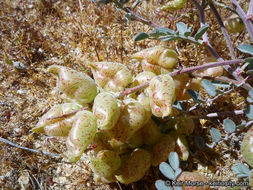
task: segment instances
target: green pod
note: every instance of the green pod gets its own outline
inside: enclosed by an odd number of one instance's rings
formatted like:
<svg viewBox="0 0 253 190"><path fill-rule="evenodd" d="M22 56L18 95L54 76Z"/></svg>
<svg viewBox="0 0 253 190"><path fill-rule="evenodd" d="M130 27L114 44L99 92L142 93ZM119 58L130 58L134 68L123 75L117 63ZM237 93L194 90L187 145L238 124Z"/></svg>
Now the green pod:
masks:
<svg viewBox="0 0 253 190"><path fill-rule="evenodd" d="M87 75L83 73L79 72L76 71L67 67L55 65L53 65L48 68L48 72L52 73L58 76L57 85L60 91L64 93L67 97L69 99L80 104L84 105L94 100L94 99L97 94L97 88L95 83L93 79Z"/></svg>
<svg viewBox="0 0 253 190"><path fill-rule="evenodd" d="M168 134L172 136L176 139L176 141L175 151L178 153L180 160L184 161L188 160L189 155L188 144L187 140L185 136L178 133L176 132L178 131L173 131Z"/></svg>
<svg viewBox="0 0 253 190"><path fill-rule="evenodd" d="M153 115L157 117L161 117L163 118L170 115L172 112L172 106L175 100L175 84L173 79L170 75L166 74L162 75L157 76L151 80L149 86L150 90L149 95L150 100L150 104L152 111Z"/></svg>
<svg viewBox="0 0 253 190"><path fill-rule="evenodd" d="M134 54L133 54L132 58L136 59L140 61L143 69L144 71L148 71L152 72L156 74L166 73L171 71L171 70L177 66L178 56L176 52L172 49L169 48L165 46L156 46L154 47L145 49L141 51Z"/></svg>
<svg viewBox="0 0 253 190"><path fill-rule="evenodd" d="M114 173L115 171L119 169L121 164L121 160L118 154L118 153L115 152L110 150L102 150L98 152L98 153L95 157L91 156L90 159L90 166L93 172L97 175L101 177L107 178L111 177Z"/></svg>
<svg viewBox="0 0 253 190"><path fill-rule="evenodd" d="M61 117L63 118L56 118L58 117L75 111L81 109L81 105L74 103L64 103L66 104L61 104L53 106L47 113L42 116L37 124L32 130L32 132L41 133L46 133L50 136L65 136L69 131L72 126L72 117L71 116L67 118ZM45 132L45 128L46 126L46 130ZM51 119L54 118L56 119Z"/></svg>
<svg viewBox="0 0 253 190"><path fill-rule="evenodd" d="M234 33L232 34L239 33L245 29L245 26L243 22L239 16L235 14L232 15L224 21L225 28L226 28L229 33Z"/></svg>
<svg viewBox="0 0 253 190"><path fill-rule="evenodd" d="M132 149L141 147L143 144L143 140L142 129L140 129L140 130L133 134L132 136L127 142Z"/></svg>
<svg viewBox="0 0 253 190"><path fill-rule="evenodd" d="M111 62L94 62L89 64L92 70L93 75L96 83L98 86L106 91L110 91L115 92L123 91L132 81L132 76L130 70L124 65L119 63Z"/></svg>
<svg viewBox="0 0 253 190"><path fill-rule="evenodd" d="M96 117L92 114L94 113L85 110L78 112L75 116L75 121L71 130L70 131L66 142L69 153L69 158L70 162L74 162L78 161L87 147L92 141L97 131L97 124Z"/></svg>
<svg viewBox="0 0 253 190"><path fill-rule="evenodd" d="M173 1L169 1L166 5L161 8L162 10L171 11L175 11L183 8L185 4L187 1L188 0L171 0Z"/></svg>
<svg viewBox="0 0 253 190"><path fill-rule="evenodd" d="M157 76L152 72L148 71L145 71L140 73L135 77L133 84L135 86L137 86L143 84L147 82L150 82L151 79ZM149 88L145 88L144 91L145 94L148 94Z"/></svg>
<svg viewBox="0 0 253 190"><path fill-rule="evenodd" d="M102 183L112 183L117 181L115 177L116 176L112 176L105 178L106 177L102 177L98 175L94 174L94 178L93 178L95 182Z"/></svg>
<svg viewBox="0 0 253 190"><path fill-rule="evenodd" d="M147 145L152 145L156 143L159 139L161 135L160 128L160 127L156 125L156 124L152 119L141 129L143 138L143 143Z"/></svg>
<svg viewBox="0 0 253 190"><path fill-rule="evenodd" d="M107 130L113 128L117 122L119 118L120 114L120 108L118 107L117 100L112 94L105 92L101 92L103 93L98 94L95 99L94 101L93 108L93 112L94 114L97 118L97 125L99 129L103 130Z"/></svg>
<svg viewBox="0 0 253 190"><path fill-rule="evenodd" d="M150 168L151 162L151 154L147 151L143 149L135 149L122 165L122 166L120 170L120 174L115 176L118 181L124 184L129 184L137 181L141 179L145 175L146 171Z"/></svg>
<svg viewBox="0 0 253 190"><path fill-rule="evenodd" d="M175 150L175 139L169 135L163 135L155 145L153 146L152 151L153 158L152 159L152 166L157 166L162 162L167 160L169 154Z"/></svg>
<svg viewBox="0 0 253 190"><path fill-rule="evenodd" d="M177 132L178 134L182 134L188 136L193 133L193 132L195 128L195 124L193 119L186 115L185 116L181 116L176 118L174 121L175 123L174 128Z"/></svg>
<svg viewBox="0 0 253 190"><path fill-rule="evenodd" d="M241 147L241 151L244 158L248 164L252 167L253 167L253 127L251 127L246 134L243 139L243 141Z"/></svg>
<svg viewBox="0 0 253 190"><path fill-rule="evenodd" d="M249 184L252 188L253 186L253 170L251 170L249 177Z"/></svg>

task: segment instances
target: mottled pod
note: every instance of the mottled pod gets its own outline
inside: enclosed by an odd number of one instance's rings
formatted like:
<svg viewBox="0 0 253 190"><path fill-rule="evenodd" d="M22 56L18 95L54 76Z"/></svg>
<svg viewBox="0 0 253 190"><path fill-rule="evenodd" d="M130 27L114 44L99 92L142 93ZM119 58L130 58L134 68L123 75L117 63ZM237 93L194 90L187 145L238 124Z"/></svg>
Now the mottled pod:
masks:
<svg viewBox="0 0 253 190"><path fill-rule="evenodd" d="M103 93L98 94L95 99L94 101L93 108L93 112L97 119L97 125L99 129L103 130L107 130L113 128L117 122L119 118L120 114L120 109L118 106L117 100L112 94L105 92L101 92Z"/></svg>
<svg viewBox="0 0 253 190"><path fill-rule="evenodd" d="M248 164L252 167L253 167L253 127L251 127L245 135L243 139L243 141L241 147L241 151L243 156Z"/></svg>
<svg viewBox="0 0 253 190"><path fill-rule="evenodd" d="M75 162L79 160L87 146L91 143L97 131L97 122L96 118L93 114L92 112L84 110L79 112L75 115L75 121L71 130L70 131L66 142L69 153L69 159L71 162Z"/></svg>
<svg viewBox="0 0 253 190"><path fill-rule="evenodd" d="M183 8L185 4L187 1L188 0L170 0L166 5L161 8L162 10L171 11L175 11Z"/></svg>
<svg viewBox="0 0 253 190"><path fill-rule="evenodd" d="M80 104L84 105L94 100L94 99L97 94L97 88L95 83L93 79L86 74L84 73L78 72L70 68L62 66L54 65L53 65L48 68L48 72L52 73L58 76L57 85L60 91L64 93L67 97L69 99Z"/></svg>
<svg viewBox="0 0 253 190"><path fill-rule="evenodd" d="M175 84L173 79L170 75L166 74L162 75L157 76L150 81L150 85L149 86L150 90L149 94L150 100L150 104L152 111L153 115L157 117L163 117L161 118L168 116L172 113L172 106L175 100Z"/></svg>

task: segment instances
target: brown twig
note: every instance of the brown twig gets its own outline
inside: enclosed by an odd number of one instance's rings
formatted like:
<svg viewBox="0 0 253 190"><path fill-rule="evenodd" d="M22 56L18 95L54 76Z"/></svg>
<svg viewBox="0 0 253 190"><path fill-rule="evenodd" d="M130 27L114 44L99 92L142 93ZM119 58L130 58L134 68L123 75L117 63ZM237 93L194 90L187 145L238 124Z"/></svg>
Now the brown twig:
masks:
<svg viewBox="0 0 253 190"><path fill-rule="evenodd" d="M57 158L57 159L61 158L61 156L57 154L51 153L46 152L35 149L31 149L26 147L20 146L4 138L0 137L0 141L1 141L17 148L28 151L35 153L43 154L44 155Z"/></svg>

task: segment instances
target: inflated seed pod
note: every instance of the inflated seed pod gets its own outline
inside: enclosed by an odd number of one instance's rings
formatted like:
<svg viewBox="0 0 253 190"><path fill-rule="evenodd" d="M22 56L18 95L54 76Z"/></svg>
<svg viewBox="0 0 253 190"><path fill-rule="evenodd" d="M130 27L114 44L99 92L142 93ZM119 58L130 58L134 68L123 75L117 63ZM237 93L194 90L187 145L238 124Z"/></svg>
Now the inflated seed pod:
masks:
<svg viewBox="0 0 253 190"><path fill-rule="evenodd" d="M180 160L184 161L188 160L189 155L188 144L187 140L185 136L177 133L176 131L173 131L168 134L172 136L176 139L176 144L175 151L178 153Z"/></svg>
<svg viewBox="0 0 253 190"><path fill-rule="evenodd" d="M175 100L175 84L173 79L170 75L166 74L162 75L157 76L151 80L149 86L150 90L149 95L150 100L150 104L152 111L153 115L157 117L162 117L162 118L170 115L172 111L172 106Z"/></svg>
<svg viewBox="0 0 253 190"><path fill-rule="evenodd" d="M249 184L252 188L253 186L253 170L251 170L249 177Z"/></svg>
<svg viewBox="0 0 253 190"><path fill-rule="evenodd" d="M175 139L169 135L163 135L159 140L153 147L152 150L152 156L153 154L152 161L152 166L157 166L162 162L167 160L168 158L169 153L174 151L175 149Z"/></svg>
<svg viewBox="0 0 253 190"><path fill-rule="evenodd" d="M111 62L94 62L89 64L92 70L93 75L97 85L107 91L112 91L114 92L123 91L125 87L131 83L132 81L132 76L130 70L124 65L119 63Z"/></svg>
<svg viewBox="0 0 253 190"><path fill-rule="evenodd" d="M94 101L93 108L93 114L96 116L97 120L97 125L99 129L104 130L112 129L114 127L118 120L120 115L120 109L118 106L117 100L112 94L105 92L101 92L103 93L98 94L95 99Z"/></svg>
<svg viewBox="0 0 253 190"><path fill-rule="evenodd" d="M173 1L169 1L165 6L161 7L162 10L171 11L175 11L183 8L185 4L187 1L188 0L171 0Z"/></svg>
<svg viewBox="0 0 253 190"><path fill-rule="evenodd" d="M177 66L177 62L178 56L176 52L172 49L169 48L165 46L156 46L154 47L145 49L139 52L135 53L132 57L133 58L139 60L141 63L143 70L148 71L150 71L156 74L160 74L166 72L166 70L170 71Z"/></svg>
<svg viewBox="0 0 253 190"><path fill-rule="evenodd" d="M208 184L208 179L206 177L195 172L182 172L177 180L178 181L184 182L183 189L186 190L209 190L210 188L210 186L205 184ZM194 183L201 183L201 184L194 186L186 186L185 183L187 181L192 183L196 182Z"/></svg>
<svg viewBox="0 0 253 190"><path fill-rule="evenodd" d="M130 144L124 143L115 139L111 139L107 142L109 142L110 146L111 147L113 151L117 152L119 154L123 154L130 151L131 149L132 148L128 145Z"/></svg>
<svg viewBox="0 0 253 190"><path fill-rule="evenodd" d="M48 68L48 72L52 73L58 76L57 85L60 91L64 93L70 100L78 103L84 105L94 100L94 99L97 94L97 88L95 83L93 79L84 73L78 72L74 70L67 67L55 65L53 65Z"/></svg>
<svg viewBox="0 0 253 190"><path fill-rule="evenodd" d="M155 122L151 119L141 130L142 131L143 143L147 145L152 145L156 143L159 139L161 135L160 128L161 127L157 126Z"/></svg>
<svg viewBox="0 0 253 190"><path fill-rule="evenodd" d="M102 177L98 175L94 174L94 178L93 178L95 182L104 183L112 183L117 181L114 175L113 175L109 177L104 178L106 177Z"/></svg>
<svg viewBox="0 0 253 190"><path fill-rule="evenodd" d="M112 176L116 170L120 168L121 162L121 160L118 154L118 153L115 152L110 150L100 150L96 156L90 156L90 166L93 172L99 176L101 177L108 178Z"/></svg>
<svg viewBox="0 0 253 190"><path fill-rule="evenodd" d="M150 100L149 96L142 92L143 93L141 93L137 96L137 100L142 106L143 104L143 106L146 111L149 116L150 114L151 116L152 112L150 105Z"/></svg>
<svg viewBox="0 0 253 190"><path fill-rule="evenodd" d="M225 20L224 23L225 27L229 33L238 33L244 30L245 28L245 26L243 22L238 15L234 14L232 15Z"/></svg>
<svg viewBox="0 0 253 190"><path fill-rule="evenodd" d="M120 174L115 176L119 182L123 183L124 184L129 184L135 182L139 180L145 175L146 171L150 168L151 162L151 154L147 151L143 149L135 149L127 159L122 164L122 166L120 170Z"/></svg>
<svg viewBox="0 0 253 190"><path fill-rule="evenodd" d="M178 117L175 119L175 123L174 127L178 134L182 134L188 136L193 133L193 132L195 128L195 124L193 119L186 115L184 116Z"/></svg>
<svg viewBox="0 0 253 190"><path fill-rule="evenodd" d="M69 131L72 126L72 118L73 116L66 118L56 118L58 117L75 111L81 109L81 105L74 103L64 103L66 104L61 104L53 106L47 113L42 116L37 124L32 130L33 132L40 133L47 133L47 135L54 136L63 136L67 135ZM46 131L45 132L45 127L47 127Z"/></svg>
<svg viewBox="0 0 253 190"><path fill-rule="evenodd" d="M192 79L190 79L188 74L186 73L184 74L173 76L173 78L175 85L175 89L176 99L179 100L186 100L190 99L190 97L188 93L187 94L187 90L186 87L189 82Z"/></svg>
<svg viewBox="0 0 253 190"><path fill-rule="evenodd" d="M112 137L119 141L124 142L131 138L132 135L141 128L143 127L147 120L151 118L147 118L147 114L146 111L142 105L137 101L129 98L124 100L124 108L122 109L120 117L115 127L108 131Z"/></svg>
<svg viewBox="0 0 253 190"><path fill-rule="evenodd" d="M144 72L139 73L135 78L133 82L133 86L137 86L143 84L147 82L151 82L149 81L157 75L152 72L148 71L144 71ZM144 90L145 94L148 94L148 89L150 88L145 88Z"/></svg>
<svg viewBox="0 0 253 190"><path fill-rule="evenodd" d="M143 144L143 140L142 129L140 129L140 130L133 134L132 136L127 142L131 148L138 148L142 146Z"/></svg>
<svg viewBox="0 0 253 190"><path fill-rule="evenodd" d="M75 115L75 121L71 130L70 131L66 142L69 153L69 159L71 162L75 162L79 160L87 146L91 143L97 131L97 122L96 118L93 114L92 112L84 110L79 112Z"/></svg>
<svg viewBox="0 0 253 190"><path fill-rule="evenodd" d="M253 127L251 127L245 135L243 139L243 141L241 147L241 151L244 158L248 164L252 167L253 167Z"/></svg>

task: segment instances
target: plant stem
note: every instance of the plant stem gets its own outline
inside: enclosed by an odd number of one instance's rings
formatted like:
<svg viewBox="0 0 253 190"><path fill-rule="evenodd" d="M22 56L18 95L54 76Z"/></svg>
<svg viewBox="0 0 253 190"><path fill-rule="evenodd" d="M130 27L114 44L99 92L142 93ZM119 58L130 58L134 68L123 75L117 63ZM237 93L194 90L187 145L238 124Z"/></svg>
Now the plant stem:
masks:
<svg viewBox="0 0 253 190"><path fill-rule="evenodd" d="M48 118L46 119L48 120L52 120L64 118L71 116L80 111L86 110L90 107L86 107L82 108L78 110L71 112L67 114L64 114L59 116Z"/></svg>
<svg viewBox="0 0 253 190"><path fill-rule="evenodd" d="M52 157L59 158L57 159L61 158L61 156L57 154L51 153L49 153L42 151L34 149L31 149L26 147L20 146L8 140L1 137L0 136L0 141L1 141L17 148L22 149L27 151L31 151L32 152L41 154Z"/></svg>
<svg viewBox="0 0 253 190"><path fill-rule="evenodd" d="M240 17L243 21L246 27L252 41L253 41L253 25L251 19L248 19L247 16L241 7L236 0L231 0L232 4L234 4L236 8L236 11ZM252 6L253 2L251 0L249 10L248 12L252 10L253 9ZM252 13L253 12L249 13L252 14Z"/></svg>
<svg viewBox="0 0 253 190"><path fill-rule="evenodd" d="M217 10L212 1L208 1L209 3L209 5L213 12L221 28L222 32L224 36L228 47L231 55L232 59L235 59L235 52L233 47L232 42L228 33L220 16Z"/></svg>

